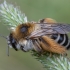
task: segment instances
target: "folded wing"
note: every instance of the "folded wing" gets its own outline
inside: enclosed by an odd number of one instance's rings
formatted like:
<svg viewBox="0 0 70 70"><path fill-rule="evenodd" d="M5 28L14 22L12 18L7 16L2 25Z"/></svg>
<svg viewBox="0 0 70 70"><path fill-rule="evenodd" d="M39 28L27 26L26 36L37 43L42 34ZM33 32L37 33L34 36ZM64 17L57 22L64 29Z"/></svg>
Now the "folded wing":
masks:
<svg viewBox="0 0 70 70"><path fill-rule="evenodd" d="M57 24L53 23L55 24L43 23L38 23L36 24L40 26L40 29L38 29L32 32L30 36L31 37L35 37L47 35L52 34L66 34L70 32L70 24Z"/></svg>

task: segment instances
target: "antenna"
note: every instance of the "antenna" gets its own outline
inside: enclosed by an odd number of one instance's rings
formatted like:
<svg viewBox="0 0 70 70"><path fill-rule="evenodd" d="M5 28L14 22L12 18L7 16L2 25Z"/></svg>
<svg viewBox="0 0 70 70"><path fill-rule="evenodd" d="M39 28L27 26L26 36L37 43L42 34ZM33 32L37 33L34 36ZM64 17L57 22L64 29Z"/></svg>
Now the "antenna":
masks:
<svg viewBox="0 0 70 70"><path fill-rule="evenodd" d="M8 44L7 51L7 56L9 56L9 46Z"/></svg>
<svg viewBox="0 0 70 70"><path fill-rule="evenodd" d="M8 40L9 39L5 36L0 34L0 37L4 37L3 38ZM9 46L8 44L7 51L7 56L9 56Z"/></svg>
<svg viewBox="0 0 70 70"><path fill-rule="evenodd" d="M8 38L0 34L0 36L6 39Z"/></svg>

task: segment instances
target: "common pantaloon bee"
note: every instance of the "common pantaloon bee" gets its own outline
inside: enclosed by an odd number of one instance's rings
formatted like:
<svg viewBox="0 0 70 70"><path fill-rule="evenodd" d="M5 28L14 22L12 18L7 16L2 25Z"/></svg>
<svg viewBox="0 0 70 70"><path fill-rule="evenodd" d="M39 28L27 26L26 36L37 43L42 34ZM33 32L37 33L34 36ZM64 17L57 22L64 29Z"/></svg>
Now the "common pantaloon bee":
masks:
<svg viewBox="0 0 70 70"><path fill-rule="evenodd" d="M10 34L7 39L8 41L8 45L13 47L16 51L20 49L21 49L21 50L26 52L30 50L34 50L38 52L39 53L48 52L62 54L66 53L66 49L69 49L70 48L70 44L67 34L68 33L70 32L70 24L62 24L58 23L52 19L50 18L45 18L47 19L43 19L38 22L33 22L35 23L31 22L28 22L23 24L19 24L15 29L16 30L13 30Z"/></svg>

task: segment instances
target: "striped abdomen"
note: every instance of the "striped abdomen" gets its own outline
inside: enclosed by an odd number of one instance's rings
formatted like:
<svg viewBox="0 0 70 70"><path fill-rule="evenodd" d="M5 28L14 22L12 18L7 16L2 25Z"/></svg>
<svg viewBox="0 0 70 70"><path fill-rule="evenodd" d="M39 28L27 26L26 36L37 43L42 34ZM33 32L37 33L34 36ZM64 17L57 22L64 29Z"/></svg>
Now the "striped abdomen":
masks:
<svg viewBox="0 0 70 70"><path fill-rule="evenodd" d="M67 34L54 34L50 37L53 39L58 43L63 46L67 49L69 49L70 48L70 44Z"/></svg>

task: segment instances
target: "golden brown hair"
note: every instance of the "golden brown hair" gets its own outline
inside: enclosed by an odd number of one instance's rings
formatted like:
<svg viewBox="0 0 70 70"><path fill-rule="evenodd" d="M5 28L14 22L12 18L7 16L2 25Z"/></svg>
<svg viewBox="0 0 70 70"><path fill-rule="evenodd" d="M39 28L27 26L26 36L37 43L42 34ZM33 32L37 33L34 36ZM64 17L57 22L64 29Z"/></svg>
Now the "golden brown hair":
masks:
<svg viewBox="0 0 70 70"><path fill-rule="evenodd" d="M45 18L38 21L41 23L56 23L56 21L54 19L50 18Z"/></svg>
<svg viewBox="0 0 70 70"><path fill-rule="evenodd" d="M34 29L35 24L32 23L32 24L28 22L28 23L21 24L16 27L15 31L12 32L14 38L17 38L15 39L20 40L21 38L25 38L26 36L30 35L30 34ZM27 31L23 32L20 30L24 27L26 27Z"/></svg>

